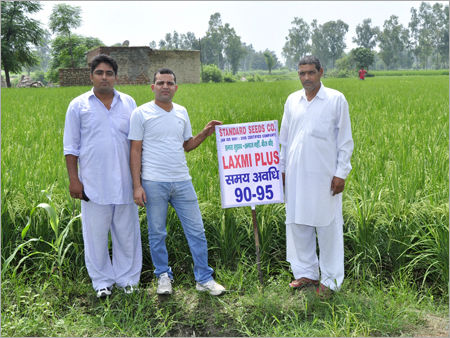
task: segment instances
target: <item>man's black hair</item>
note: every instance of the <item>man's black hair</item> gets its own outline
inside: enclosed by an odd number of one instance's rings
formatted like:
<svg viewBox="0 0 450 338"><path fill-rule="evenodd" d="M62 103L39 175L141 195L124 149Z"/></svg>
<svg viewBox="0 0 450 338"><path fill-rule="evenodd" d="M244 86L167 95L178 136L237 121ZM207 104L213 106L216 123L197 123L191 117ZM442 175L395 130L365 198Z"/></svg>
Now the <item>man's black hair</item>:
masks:
<svg viewBox="0 0 450 338"><path fill-rule="evenodd" d="M171 69L167 68L160 68L154 73L154 77L153 82L154 84L156 81L156 75L159 74L172 74L174 78L174 82L176 83L176 78L175 74Z"/></svg>
<svg viewBox="0 0 450 338"><path fill-rule="evenodd" d="M104 54L100 54L95 57L94 58L91 63L91 75L100 63L106 63L110 65L112 67L115 74L116 76L118 71L118 66L115 60L108 55Z"/></svg>
<svg viewBox="0 0 450 338"><path fill-rule="evenodd" d="M298 67L302 66L300 65L305 65L314 64L316 69L317 69L319 72L321 68L321 64L319 59L315 56L311 55L307 55L300 59L299 64L298 62Z"/></svg>

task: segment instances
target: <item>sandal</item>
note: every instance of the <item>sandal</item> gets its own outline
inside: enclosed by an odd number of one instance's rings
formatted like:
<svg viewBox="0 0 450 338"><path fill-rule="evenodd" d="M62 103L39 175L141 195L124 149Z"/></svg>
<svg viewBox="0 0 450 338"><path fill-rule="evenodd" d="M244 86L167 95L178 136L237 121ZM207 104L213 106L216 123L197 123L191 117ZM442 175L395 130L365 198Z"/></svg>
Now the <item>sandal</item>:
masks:
<svg viewBox="0 0 450 338"><path fill-rule="evenodd" d="M325 300L326 300L332 297L333 293L333 290L332 290L321 283L320 284L316 289L316 294L320 299Z"/></svg>
<svg viewBox="0 0 450 338"><path fill-rule="evenodd" d="M300 289L309 286L317 286L319 285L319 281L318 280L314 280L304 277L300 277L302 278L296 279L290 283L289 284L290 287L296 289Z"/></svg>

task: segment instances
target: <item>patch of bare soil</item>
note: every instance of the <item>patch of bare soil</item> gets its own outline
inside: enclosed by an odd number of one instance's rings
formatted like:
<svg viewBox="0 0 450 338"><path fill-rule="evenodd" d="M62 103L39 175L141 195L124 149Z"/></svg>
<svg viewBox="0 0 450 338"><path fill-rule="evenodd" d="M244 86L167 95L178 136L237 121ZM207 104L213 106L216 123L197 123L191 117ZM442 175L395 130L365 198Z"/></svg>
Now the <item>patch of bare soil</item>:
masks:
<svg viewBox="0 0 450 338"><path fill-rule="evenodd" d="M416 327L415 332L413 332L413 337L449 337L449 318L444 318L436 316L431 314L427 314L424 319L426 324L422 327Z"/></svg>

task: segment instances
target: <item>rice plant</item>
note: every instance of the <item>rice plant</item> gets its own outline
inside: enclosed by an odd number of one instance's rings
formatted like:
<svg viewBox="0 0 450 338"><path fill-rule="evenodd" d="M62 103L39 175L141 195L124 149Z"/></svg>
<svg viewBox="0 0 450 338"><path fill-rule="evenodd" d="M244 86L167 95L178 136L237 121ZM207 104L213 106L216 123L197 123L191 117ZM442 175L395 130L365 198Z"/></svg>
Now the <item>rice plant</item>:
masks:
<svg viewBox="0 0 450 338"><path fill-rule="evenodd" d="M347 180L343 200L346 270L349 277L390 279L397 273L410 273L419 286L432 286L436 292L448 294L448 241L449 155L448 151L449 129L449 76L423 76L374 77L366 80L324 78L323 83L344 93L349 103L355 149L352 159L353 170ZM56 239L65 234L64 247L71 245L64 257L74 269L83 270L81 229L73 219L80 211L80 205L68 195L68 182L62 147L65 112L71 99L89 89L85 87L58 88L2 89L1 185L2 189L2 267L11 272L35 245L42 252L51 252L46 264L40 265L43 260L25 259L17 270L35 272L53 266L53 258L65 255ZM210 253L210 264L237 271L242 267L252 268L256 258L250 212L249 208L221 209L215 138L210 137L196 150L186 155L203 216ZM284 103L289 94L300 88L299 81L180 85L174 101L187 107L195 135L212 119L222 120L225 124L270 120L281 122ZM257 207L263 269L267 278L288 269L285 260L285 239L284 206L280 204ZM168 250L175 273L192 282L192 260L177 217L171 209L168 216ZM133 96L139 106L153 98L149 86L119 86L118 89ZM151 278L152 267L148 252L145 209L139 209L144 249L144 275ZM45 214L34 208L42 202L42 188L51 187L51 206ZM29 218L32 223L22 238L21 233L29 224ZM55 218L59 225L54 233ZM55 266L64 264L61 260Z"/></svg>
<svg viewBox="0 0 450 338"><path fill-rule="evenodd" d="M36 265L40 267L39 272L47 274L52 277L57 269L58 282L61 288L63 284L63 274L69 270L70 262L66 259L69 251L74 243L67 240L69 232L74 223L82 216L80 214L70 219L67 224L63 225L52 202L51 196L45 189L43 192L47 197L50 203L41 203L32 209L27 223L21 232L21 237L24 243L20 243L2 265L1 275L3 279L10 270L10 266L12 262L17 261L11 271L11 277L15 277L18 270L31 260L34 260ZM35 227L47 227L44 231L37 229L37 236L26 240L27 235L32 225L32 215L39 209L44 209L48 217L48 223L37 223ZM54 234L49 238L44 235L49 227ZM22 273L28 271L24 270Z"/></svg>

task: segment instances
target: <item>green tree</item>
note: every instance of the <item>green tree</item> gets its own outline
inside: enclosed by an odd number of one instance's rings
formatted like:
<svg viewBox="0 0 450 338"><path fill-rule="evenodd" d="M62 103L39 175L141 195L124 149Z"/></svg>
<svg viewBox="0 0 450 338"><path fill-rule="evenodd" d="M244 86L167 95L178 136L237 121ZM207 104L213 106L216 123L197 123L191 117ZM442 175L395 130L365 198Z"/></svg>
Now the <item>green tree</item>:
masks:
<svg viewBox="0 0 450 338"><path fill-rule="evenodd" d="M378 39L379 43L380 52L379 53L381 58L385 64L388 69L391 69L398 65L398 63L403 52L405 51L409 33L398 21L398 16L392 15L389 19L385 21L383 25L383 29L380 34Z"/></svg>
<svg viewBox="0 0 450 338"><path fill-rule="evenodd" d="M275 53L274 52L267 49L263 52L263 53L268 70L269 70L269 74L271 74L271 70L274 68L277 63L277 58Z"/></svg>
<svg viewBox="0 0 450 338"><path fill-rule="evenodd" d="M327 22L322 25L317 25L317 20L313 20L312 25L312 53L324 61L324 65L329 64L333 69L335 61L336 60L341 57L346 46L344 40L349 26L341 20Z"/></svg>
<svg viewBox="0 0 450 338"><path fill-rule="evenodd" d="M11 87L10 76L10 72L15 73L21 71L22 67L36 65L39 61L38 57L32 50L32 45L40 46L43 38L44 32L39 21L30 18L26 15L38 12L41 8L41 3L34 1L1 1L1 61L2 67L5 73L5 78L7 87Z"/></svg>
<svg viewBox="0 0 450 338"><path fill-rule="evenodd" d="M217 65L212 64L210 65L206 65L203 67L202 76L202 82L222 82L223 78L223 75L221 71L217 66Z"/></svg>
<svg viewBox="0 0 450 338"><path fill-rule="evenodd" d="M311 48L309 42L311 34L309 25L302 19L294 16L294 20L290 23L294 25L289 31L288 36L285 37L286 42L282 50L282 54L286 61L286 66L289 68L297 68L298 61L304 56L310 52Z"/></svg>
<svg viewBox="0 0 450 338"><path fill-rule="evenodd" d="M268 70L267 65L265 58L264 53L260 51L259 51L255 53L252 62L251 69L256 70Z"/></svg>
<svg viewBox="0 0 450 338"><path fill-rule="evenodd" d="M415 8L411 8L411 17L409 25L411 41L409 46L421 68L427 68L430 64L430 57L433 56L435 66L438 67L442 64L441 59L446 65L448 58L448 6L445 7L441 4L437 3L432 6L428 3L422 2L418 10Z"/></svg>
<svg viewBox="0 0 450 338"><path fill-rule="evenodd" d="M242 47L245 51L245 55L244 56L240 61L240 63L239 68L244 71L247 71L251 69L251 64L254 57L255 51L252 45L253 44L247 45L245 42L244 44L243 42Z"/></svg>
<svg viewBox="0 0 450 338"><path fill-rule="evenodd" d="M223 53L224 45L222 27L222 23L220 13L217 12L210 16L208 25L208 29L205 37L201 41L201 59L203 64L213 64L217 65L220 69L224 70L224 58Z"/></svg>
<svg viewBox="0 0 450 338"><path fill-rule="evenodd" d="M441 63L438 68L448 68L449 66L449 11L449 7L448 5L444 7L443 12L442 20L440 23L441 28L439 33L437 47L439 54L441 57ZM436 4L432 7L434 8L440 4Z"/></svg>
<svg viewBox="0 0 450 338"><path fill-rule="evenodd" d="M104 45L102 41L97 38L91 37L86 37L74 34L70 37L60 36L56 37L52 42L51 55L52 57L50 67L49 81L50 80L57 83L59 74L58 73L59 68L82 67L86 67L86 53L93 48ZM76 48L71 48L72 43Z"/></svg>
<svg viewBox="0 0 450 338"><path fill-rule="evenodd" d="M173 46L172 40L172 36L171 33L166 33L165 36L164 40L162 39L159 41L158 46L159 44L159 49L164 50L168 50L175 49Z"/></svg>
<svg viewBox="0 0 450 338"><path fill-rule="evenodd" d="M350 53L344 55L340 58L336 60L335 64L337 71L343 73L347 73L354 72L356 69L355 61Z"/></svg>
<svg viewBox="0 0 450 338"><path fill-rule="evenodd" d="M226 57L226 61L231 67L233 75L238 71L239 63L242 58L246 52L242 45L240 37L236 34L235 30L227 23L226 23L221 30L224 37L224 52Z"/></svg>
<svg viewBox="0 0 450 338"><path fill-rule="evenodd" d="M208 30L205 37L201 41L201 60L203 64L215 64L222 70L224 70L226 65L232 69L233 74L235 74L239 68L240 60L245 56L246 50L243 46L240 38L232 27L227 23L223 26L220 13L215 13L210 17Z"/></svg>
<svg viewBox="0 0 450 338"><path fill-rule="evenodd" d="M352 40L355 43L360 47L372 50L376 45L377 41L377 37L381 30L377 27L371 27L371 18L366 18L368 19L364 19L362 24L356 26L356 37L353 37Z"/></svg>
<svg viewBox="0 0 450 338"><path fill-rule="evenodd" d="M71 30L77 28L81 25L81 8L77 6L72 6L65 4L58 4L53 7L52 12L49 19L49 27L52 33L57 33L68 38L68 48L69 54L71 58L71 67L74 68L75 64L73 52L73 46L76 45L71 38Z"/></svg>
<svg viewBox="0 0 450 338"><path fill-rule="evenodd" d="M312 28L311 41L312 45L311 46L311 52L321 60L322 65L326 70L326 66L330 58L328 46L327 42L322 29L318 24L316 19L314 19L311 24Z"/></svg>
<svg viewBox="0 0 450 338"><path fill-rule="evenodd" d="M252 70L268 70L267 66L263 52L260 51L256 52L251 44L247 45L243 43L241 48L245 49L245 54L242 58L240 62L240 69L245 71Z"/></svg>
<svg viewBox="0 0 450 338"><path fill-rule="evenodd" d="M417 63L421 57L421 55L419 43L420 27L419 29L420 22L419 17L417 11L413 6L411 9L411 16L410 21L408 25L410 33L410 39L408 42L408 48L414 55L414 57Z"/></svg>
<svg viewBox="0 0 450 338"><path fill-rule="evenodd" d="M178 32L174 31L172 38L172 43L174 47L174 49L180 49L181 42L180 39L180 34L179 36Z"/></svg>
<svg viewBox="0 0 450 338"><path fill-rule="evenodd" d="M41 44L37 46L33 46L32 49L33 53L35 54L38 60L38 63L32 66L27 65L23 67L27 70L29 77L31 72L39 72L45 74L48 70L50 65L51 59L51 37L50 33L45 29L42 38Z"/></svg>
<svg viewBox="0 0 450 338"><path fill-rule="evenodd" d="M409 26L411 35L411 43L412 50L421 68L427 68L428 58L433 53L433 44L435 25L431 5L422 2L418 12L415 8L411 8L411 18Z"/></svg>
<svg viewBox="0 0 450 338"><path fill-rule="evenodd" d="M374 62L375 58L375 53L369 49L360 47L351 50L351 57L354 61L355 64L358 69L362 67L366 68L367 71Z"/></svg>
<svg viewBox="0 0 450 338"><path fill-rule="evenodd" d="M164 40L160 40L159 43L159 48L163 50L176 50L180 49L181 42L180 40L180 36L178 32L174 30L173 35L170 33L166 33L165 38Z"/></svg>
<svg viewBox="0 0 450 338"><path fill-rule="evenodd" d="M199 40L195 36L195 34L191 32L187 32L186 34L180 34L174 30L173 34L169 33L165 34L165 39L159 41L159 48L165 50L200 50ZM155 43L154 47L150 47L155 49L156 45Z"/></svg>
<svg viewBox="0 0 450 338"><path fill-rule="evenodd" d="M46 30L45 30L43 35L42 44L36 47L36 53L39 59L39 69L45 72L47 72L49 68L51 60L51 51L50 47L51 43L51 37L50 33ZM36 70L36 68L33 69Z"/></svg>
<svg viewBox="0 0 450 338"><path fill-rule="evenodd" d="M181 34L181 49L186 50L200 50L200 42L193 32L188 32L185 34Z"/></svg>

